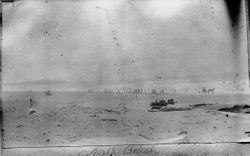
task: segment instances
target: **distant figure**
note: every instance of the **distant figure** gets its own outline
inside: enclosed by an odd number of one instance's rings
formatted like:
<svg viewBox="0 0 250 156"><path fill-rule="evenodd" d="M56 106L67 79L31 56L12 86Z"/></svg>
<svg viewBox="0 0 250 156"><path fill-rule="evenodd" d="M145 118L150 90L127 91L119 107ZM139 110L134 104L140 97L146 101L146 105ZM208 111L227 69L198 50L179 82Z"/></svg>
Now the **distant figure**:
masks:
<svg viewBox="0 0 250 156"><path fill-rule="evenodd" d="M173 93L176 94L176 89L175 90L174 88Z"/></svg>
<svg viewBox="0 0 250 156"><path fill-rule="evenodd" d="M29 115L31 115L35 113L36 113L36 111L33 107L34 102L32 98L30 98L29 101Z"/></svg>
<svg viewBox="0 0 250 156"><path fill-rule="evenodd" d="M202 93L208 93L208 91L204 86L202 89Z"/></svg>
<svg viewBox="0 0 250 156"><path fill-rule="evenodd" d="M212 93L213 95L215 88L212 88L207 90L208 93Z"/></svg>
<svg viewBox="0 0 250 156"><path fill-rule="evenodd" d="M33 102L31 101L33 101L31 97L29 100L29 108L32 108L33 104Z"/></svg>
<svg viewBox="0 0 250 156"><path fill-rule="evenodd" d="M51 96L51 94L50 90L46 91L43 93L48 96Z"/></svg>
<svg viewBox="0 0 250 156"><path fill-rule="evenodd" d="M88 93L94 93L94 89L88 89Z"/></svg>

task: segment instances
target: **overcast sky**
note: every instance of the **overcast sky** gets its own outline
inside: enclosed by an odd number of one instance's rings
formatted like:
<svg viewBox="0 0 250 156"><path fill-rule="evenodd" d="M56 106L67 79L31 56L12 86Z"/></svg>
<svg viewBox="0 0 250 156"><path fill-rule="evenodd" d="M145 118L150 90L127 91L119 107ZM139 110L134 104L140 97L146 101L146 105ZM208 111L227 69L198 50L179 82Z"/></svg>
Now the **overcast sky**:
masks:
<svg viewBox="0 0 250 156"><path fill-rule="evenodd" d="M223 1L219 0L204 1L200 0L101 0L70 1L18 1L14 3L4 3L3 8L3 82L15 82L49 80L55 80L87 83L92 82L99 84L126 83L146 83L150 81L159 81L184 80L192 82L211 81L211 82L226 79L242 78L247 78L247 62L246 35L244 22L240 23L241 32L239 45L235 46L232 36L232 30Z"/></svg>

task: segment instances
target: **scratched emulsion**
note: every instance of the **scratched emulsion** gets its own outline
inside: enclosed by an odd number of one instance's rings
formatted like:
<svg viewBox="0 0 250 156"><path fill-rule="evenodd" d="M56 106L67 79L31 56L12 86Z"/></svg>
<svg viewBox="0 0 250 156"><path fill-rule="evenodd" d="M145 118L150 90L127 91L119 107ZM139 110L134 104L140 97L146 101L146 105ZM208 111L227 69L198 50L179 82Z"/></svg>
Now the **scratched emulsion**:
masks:
<svg viewBox="0 0 250 156"><path fill-rule="evenodd" d="M3 92L2 97L3 107L4 147L26 147L90 145L102 144L144 144L161 143L224 142L249 141L250 137L250 104L246 38L246 28L243 7L245 1L195 0L190 1L184 0L112 0L70 1L17 1L12 4L4 3L3 8L3 39L2 66ZM171 105L162 107L154 106L160 101Z"/></svg>

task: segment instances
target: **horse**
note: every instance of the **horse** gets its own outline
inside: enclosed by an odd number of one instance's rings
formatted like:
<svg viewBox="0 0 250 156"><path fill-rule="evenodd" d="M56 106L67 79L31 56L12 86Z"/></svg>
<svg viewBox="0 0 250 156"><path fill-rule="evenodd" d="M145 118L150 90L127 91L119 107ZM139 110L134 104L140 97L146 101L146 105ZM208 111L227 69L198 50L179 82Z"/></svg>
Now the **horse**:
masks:
<svg viewBox="0 0 250 156"><path fill-rule="evenodd" d="M215 88L211 88L206 91L209 93L214 93Z"/></svg>

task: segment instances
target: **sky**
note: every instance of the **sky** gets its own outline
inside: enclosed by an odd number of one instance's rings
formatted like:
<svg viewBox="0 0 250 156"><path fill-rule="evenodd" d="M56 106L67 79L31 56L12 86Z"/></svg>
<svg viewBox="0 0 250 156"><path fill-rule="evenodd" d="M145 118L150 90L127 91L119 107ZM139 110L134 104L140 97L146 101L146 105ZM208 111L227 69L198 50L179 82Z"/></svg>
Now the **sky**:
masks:
<svg viewBox="0 0 250 156"><path fill-rule="evenodd" d="M225 6L224 1L218 0L203 1L199 0L113 0L97 0L69 1L18 1L14 3L3 3L3 45L2 49L3 85L11 83L44 82L63 82L80 83L87 86L114 85L130 84L136 87L142 87L152 82L167 83L184 81L190 83L214 83L224 80L247 80L247 61L246 30L243 19L240 23L239 37L235 39Z"/></svg>

